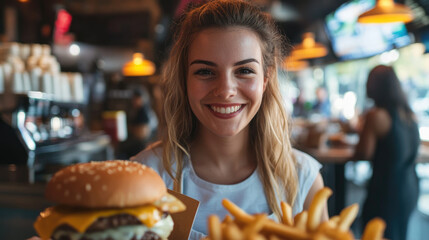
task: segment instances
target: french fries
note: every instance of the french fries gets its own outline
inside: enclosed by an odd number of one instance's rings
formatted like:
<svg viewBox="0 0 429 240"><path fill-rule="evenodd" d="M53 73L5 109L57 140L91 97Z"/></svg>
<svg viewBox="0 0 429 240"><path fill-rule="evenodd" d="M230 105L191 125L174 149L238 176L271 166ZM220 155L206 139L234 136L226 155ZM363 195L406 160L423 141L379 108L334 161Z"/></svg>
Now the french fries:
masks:
<svg viewBox="0 0 429 240"><path fill-rule="evenodd" d="M383 236L384 231L386 226L385 222L380 218L374 218L368 222L365 228L363 233L362 240L381 240Z"/></svg>
<svg viewBox="0 0 429 240"><path fill-rule="evenodd" d="M295 228L275 222L271 220L266 220L263 225L263 230L275 233L278 236L287 238L300 240L308 239L308 234L305 232ZM222 201L223 206L234 216L237 221L246 224L248 224L254 221L255 217L246 213L232 202L226 199Z"/></svg>
<svg viewBox="0 0 429 240"><path fill-rule="evenodd" d="M316 194L308 210L297 214L294 218L292 215L292 207L288 204L282 201L280 206L282 213L280 224L268 218L266 214L258 214L250 215L244 211L232 202L226 199L222 201L223 206L232 215L227 215L222 222L214 215L210 216L208 220L208 237L204 240L307 240L355 240L350 228L357 215L359 208L358 204L352 204L341 211L340 215L331 217L328 221L321 222L322 211L329 197L332 193L332 190L328 188L323 188ZM375 218L368 223L363 233L362 240L381 240L385 229L385 222L379 218Z"/></svg>
<svg viewBox="0 0 429 240"><path fill-rule="evenodd" d="M320 223L321 221L321 217L323 212L323 208L327 202L328 198L332 195L332 190L326 187L318 191L315 195L310 205L309 210L307 224L307 230L312 231L314 231Z"/></svg>
<svg viewBox="0 0 429 240"><path fill-rule="evenodd" d="M211 215L210 217L209 215L208 221L209 229L211 229L209 236L211 240L222 240L221 225L221 223L219 219L216 215Z"/></svg>
<svg viewBox="0 0 429 240"><path fill-rule="evenodd" d="M243 234L239 227L233 222L230 223L224 226L223 231L223 236L225 240L243 239Z"/></svg>
<svg viewBox="0 0 429 240"><path fill-rule="evenodd" d="M347 231L350 227L356 217L357 216L359 207L358 204L354 204L342 210L339 217L340 219L339 218L338 228L342 231Z"/></svg>
<svg viewBox="0 0 429 240"><path fill-rule="evenodd" d="M282 223L286 225L293 226L292 209L292 207L287 203L282 201L281 204L281 208L283 216L282 217Z"/></svg>
<svg viewBox="0 0 429 240"><path fill-rule="evenodd" d="M304 210L300 213L299 213L295 216L294 221L295 227L304 231L306 231L306 225L308 217L308 212Z"/></svg>
<svg viewBox="0 0 429 240"><path fill-rule="evenodd" d="M262 229L264 225L267 218L265 214L261 215L256 215L254 220L244 228L243 233L244 237L248 237L253 236L260 232Z"/></svg>

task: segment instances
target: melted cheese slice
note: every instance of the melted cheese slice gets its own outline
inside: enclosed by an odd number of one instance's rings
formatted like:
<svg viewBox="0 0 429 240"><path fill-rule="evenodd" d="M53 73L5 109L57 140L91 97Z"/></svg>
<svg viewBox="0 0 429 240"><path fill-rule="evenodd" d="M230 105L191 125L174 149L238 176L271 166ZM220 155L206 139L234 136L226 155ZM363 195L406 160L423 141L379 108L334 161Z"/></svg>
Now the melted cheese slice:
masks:
<svg viewBox="0 0 429 240"><path fill-rule="evenodd" d="M84 233L89 226L99 217L106 217L126 213L136 217L145 225L150 228L151 227L161 220L162 212L158 210L158 208L164 211L170 212L172 213L182 211L186 209L185 205L172 195L168 194L161 199L155 202L154 205L145 205L140 207L99 209L86 209L57 206L48 208L41 212L34 225L34 227L42 240L49 240L51 236L57 227L63 224L68 224L79 232Z"/></svg>
<svg viewBox="0 0 429 240"><path fill-rule="evenodd" d="M68 224L82 234L98 217L106 217L115 215L125 213L135 216L144 224L149 227L151 227L160 220L162 214L155 206L147 205L142 207L115 209L92 210L84 209L77 209L58 206L48 208L42 212L34 224L35 229L43 240L49 240L54 230L59 226L63 224Z"/></svg>

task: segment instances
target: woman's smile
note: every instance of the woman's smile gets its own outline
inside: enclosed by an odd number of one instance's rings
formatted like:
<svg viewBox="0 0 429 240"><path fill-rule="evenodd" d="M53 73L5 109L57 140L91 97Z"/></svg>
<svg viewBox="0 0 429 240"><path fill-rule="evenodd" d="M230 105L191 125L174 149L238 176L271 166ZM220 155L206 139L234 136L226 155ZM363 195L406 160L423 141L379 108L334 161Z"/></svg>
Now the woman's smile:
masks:
<svg viewBox="0 0 429 240"><path fill-rule="evenodd" d="M245 104L211 104L207 105L215 116L221 118L225 119L232 118L238 115L242 110L245 106Z"/></svg>

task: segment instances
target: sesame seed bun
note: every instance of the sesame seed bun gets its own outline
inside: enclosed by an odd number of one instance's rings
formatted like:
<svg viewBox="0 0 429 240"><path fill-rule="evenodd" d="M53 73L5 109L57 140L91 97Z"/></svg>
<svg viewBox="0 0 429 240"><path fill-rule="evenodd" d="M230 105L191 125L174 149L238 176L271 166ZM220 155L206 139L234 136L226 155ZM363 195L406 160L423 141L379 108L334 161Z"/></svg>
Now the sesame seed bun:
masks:
<svg viewBox="0 0 429 240"><path fill-rule="evenodd" d="M70 166L58 171L48 183L45 192L46 198L58 204L76 207L96 208L125 207L130 207L139 206L153 202L164 196L167 193L165 184L160 176L152 169L146 166L136 162L116 160L108 161L83 163Z"/></svg>

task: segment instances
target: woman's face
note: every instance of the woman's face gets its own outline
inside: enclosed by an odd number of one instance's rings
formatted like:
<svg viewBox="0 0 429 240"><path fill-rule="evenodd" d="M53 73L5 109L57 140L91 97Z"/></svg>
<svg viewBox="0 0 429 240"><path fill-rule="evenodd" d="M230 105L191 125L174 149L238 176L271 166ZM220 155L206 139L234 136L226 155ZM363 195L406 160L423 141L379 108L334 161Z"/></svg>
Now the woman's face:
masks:
<svg viewBox="0 0 429 240"><path fill-rule="evenodd" d="M187 90L189 103L193 112L200 122L200 130L207 130L216 135L225 137L236 135L248 126L260 107L267 80L264 76L260 40L254 32L245 28L236 27L228 28L210 28L202 31L197 34L191 44L189 51L187 79Z"/></svg>

